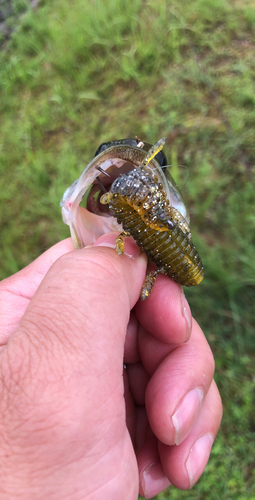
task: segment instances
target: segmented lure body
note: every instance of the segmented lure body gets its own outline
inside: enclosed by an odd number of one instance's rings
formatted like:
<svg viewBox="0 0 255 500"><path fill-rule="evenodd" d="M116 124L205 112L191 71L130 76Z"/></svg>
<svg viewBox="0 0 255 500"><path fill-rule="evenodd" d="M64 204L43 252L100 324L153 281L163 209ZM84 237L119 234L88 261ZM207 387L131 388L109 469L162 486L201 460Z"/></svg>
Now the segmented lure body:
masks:
<svg viewBox="0 0 255 500"><path fill-rule="evenodd" d="M132 235L139 246L156 265L159 269L149 275L143 289L145 298L149 295L157 274L161 273L165 274L182 285L191 286L199 284L203 278L203 266L199 255L191 240L191 235L186 221L177 210L170 206L161 184L157 182L157 178L147 171L145 167L141 166L117 178L113 183L109 192L101 198L101 202L108 202L110 212L124 228L123 236Z"/></svg>
<svg viewBox="0 0 255 500"><path fill-rule="evenodd" d="M153 271L146 277L141 293L142 301L150 295L158 273L165 274L182 285L191 286L199 284L204 276L202 263L198 253L192 242L189 226L189 217L185 204L169 171L166 158L162 150L167 138L160 139L153 147L136 138L113 141L101 144L97 150L94 158L86 167L79 177L65 192L61 201L62 215L64 222L69 225L74 247L81 248L92 243L103 234L113 230L121 232L115 242L116 251L121 256L124 252L124 241L126 236L133 236L139 246L156 265L158 269ZM86 199L86 207L81 206L82 198Z"/></svg>

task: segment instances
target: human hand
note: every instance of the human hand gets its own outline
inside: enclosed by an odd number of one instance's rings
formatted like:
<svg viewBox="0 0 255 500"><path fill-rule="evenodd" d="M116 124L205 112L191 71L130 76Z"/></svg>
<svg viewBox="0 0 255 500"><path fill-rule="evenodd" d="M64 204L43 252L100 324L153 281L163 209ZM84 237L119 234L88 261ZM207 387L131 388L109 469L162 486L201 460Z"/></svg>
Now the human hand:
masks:
<svg viewBox="0 0 255 500"><path fill-rule="evenodd" d="M201 329L191 317L190 310L180 286L164 276L158 277L151 296L144 302L138 301L146 269L146 258L130 238L125 241L126 253L134 257L118 256L113 248L116 235L108 234L99 239L93 247L74 252L70 238L53 247L26 268L1 283L0 288L1 351L0 356L0 443L1 468L0 483L1 499L40 499L137 500L138 487L141 495L150 498L162 491L171 483L182 489L190 488L201 475L209 456L212 443L217 433L221 418L221 402L213 377L214 366L212 354ZM124 372L125 400L123 396L123 353L126 366Z"/></svg>

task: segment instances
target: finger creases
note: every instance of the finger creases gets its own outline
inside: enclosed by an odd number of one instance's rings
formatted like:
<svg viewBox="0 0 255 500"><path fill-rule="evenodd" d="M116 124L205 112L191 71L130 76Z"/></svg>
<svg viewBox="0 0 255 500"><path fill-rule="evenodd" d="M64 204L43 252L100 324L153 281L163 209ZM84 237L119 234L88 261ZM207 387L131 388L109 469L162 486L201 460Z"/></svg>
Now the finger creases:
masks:
<svg viewBox="0 0 255 500"><path fill-rule="evenodd" d="M165 276L159 275L155 283L152 293L147 300L143 302L139 301L136 307L136 312L138 319L143 327L152 335L163 342L177 344L188 341L191 331L191 313L189 305L185 297L182 286Z"/></svg>
<svg viewBox="0 0 255 500"><path fill-rule="evenodd" d="M104 465L108 458L114 472L117 464L128 463L134 480L133 489L137 490L137 471L135 467L134 453L126 427L125 416L125 404L123 396L123 359L125 336L131 310L139 296L146 270L146 258L141 254L134 258L124 255L119 257L112 247L95 247L70 252L61 256L50 268L30 302L17 329L1 352L0 375L0 392L2 404L2 418L0 429L5 442L4 453L7 471L11 460L24 464L24 472L38 470L55 471L58 463L63 475L73 462L83 474L91 457L96 455L99 464ZM116 442L120 444L121 454L119 454ZM132 419L132 409L130 404L130 416Z"/></svg>
<svg viewBox="0 0 255 500"><path fill-rule="evenodd" d="M208 391L212 381L214 370L214 362L211 350L198 324L193 319L193 324L191 336L189 342L179 346L167 355L165 351L165 358L160 363L147 386L145 398L147 411L150 424L153 431L160 441L168 445L180 444L185 438L190 431L201 409L205 397ZM142 361L146 370L150 373L150 360L145 360L142 354Z"/></svg>
<svg viewBox="0 0 255 500"><path fill-rule="evenodd" d="M162 465L166 475L173 485L181 489L187 489L192 487L202 474L208 461L213 443L219 428L222 416L222 405L220 396L216 385L213 380L206 397L204 403L193 428L185 440L178 446L170 446L160 443L158 448Z"/></svg>
<svg viewBox="0 0 255 500"><path fill-rule="evenodd" d="M23 269L12 276L4 280L0 284L0 320L1 324L0 345L5 345L10 337L18 327L30 301L33 297L47 272L54 262L63 255L74 250L72 244L71 237L58 243L49 249L34 261Z"/></svg>
<svg viewBox="0 0 255 500"><path fill-rule="evenodd" d="M130 310L138 299L145 273L146 261L141 254L135 260L125 255L119 257L114 249L102 247L91 247L69 253L61 257L50 269L40 286L29 306L20 325L33 335L38 334L43 342L52 341L55 332L57 341L63 343L68 339L68 344L77 342L77 346L84 346L84 338L88 339L92 334L94 345L98 338L105 338L108 342L115 334L119 335L121 330L125 333L129 318Z"/></svg>
<svg viewBox="0 0 255 500"><path fill-rule="evenodd" d="M26 310L19 327L11 338L1 354L1 372L6 386L16 377L19 384L25 384L26 379L29 390L33 384L36 388L36 399L40 398L40 386L44 392L46 386L48 392L53 391L54 383L63 396L67 391L76 394L79 387L79 395L87 401L94 401L94 394L98 393L98 401L106 401L117 387L119 396L123 399L123 384L122 380L124 341L131 308L138 299L146 271L146 260L141 253L136 259L124 255L119 257L113 248L92 247L71 252L61 257L55 262L46 275ZM49 396L54 405L53 394ZM67 382L68 387L64 387Z"/></svg>
<svg viewBox="0 0 255 500"><path fill-rule="evenodd" d="M213 443L219 428L222 416L222 408L221 399L216 385L213 380L205 398L203 406L190 433L184 441L179 445L169 446L157 440L148 436L139 451L137 456L140 479L140 493L147 498L151 498L162 491L170 484L180 489L188 489L192 487L202 474L208 461Z"/></svg>

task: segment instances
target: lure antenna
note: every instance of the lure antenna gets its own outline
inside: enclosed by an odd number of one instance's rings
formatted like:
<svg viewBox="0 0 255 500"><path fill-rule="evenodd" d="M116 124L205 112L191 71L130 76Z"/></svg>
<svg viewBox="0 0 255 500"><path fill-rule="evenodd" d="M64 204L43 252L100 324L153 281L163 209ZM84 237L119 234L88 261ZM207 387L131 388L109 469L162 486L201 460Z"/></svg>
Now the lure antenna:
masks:
<svg viewBox="0 0 255 500"><path fill-rule="evenodd" d="M162 150L167 139L167 137L165 137L156 142L156 144L151 147L147 154L142 162L142 166L143 166L146 168L150 161Z"/></svg>

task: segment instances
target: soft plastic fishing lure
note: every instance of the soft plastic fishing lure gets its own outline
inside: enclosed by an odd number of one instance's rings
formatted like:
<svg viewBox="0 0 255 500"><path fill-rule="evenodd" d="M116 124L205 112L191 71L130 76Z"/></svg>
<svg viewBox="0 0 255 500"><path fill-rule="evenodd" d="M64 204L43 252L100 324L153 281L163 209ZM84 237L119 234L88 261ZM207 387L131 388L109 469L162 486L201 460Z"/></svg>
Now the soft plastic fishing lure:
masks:
<svg viewBox="0 0 255 500"><path fill-rule="evenodd" d="M189 218L182 198L167 168L164 174L164 167L167 162L162 150L166 139L161 139L152 148L137 140L128 139L123 141L116 141L102 144L97 150L95 159L88 165L79 178L65 193L61 202L63 218L70 228L75 248L80 248L95 241L100 235L112 230L120 230L120 234L116 239L116 250L120 256L124 251L124 240L126 236L133 236L139 246L156 265L158 269L147 276L141 291L141 299L145 300L151 293L156 278L159 273L165 274L182 285L191 286L197 285L202 281L204 274L201 258L193 244L189 227ZM90 188L86 209L79 206L80 202ZM109 211L105 210L104 205L109 205Z"/></svg>

